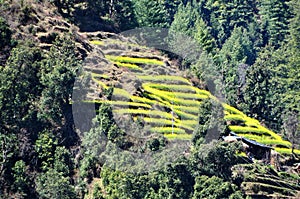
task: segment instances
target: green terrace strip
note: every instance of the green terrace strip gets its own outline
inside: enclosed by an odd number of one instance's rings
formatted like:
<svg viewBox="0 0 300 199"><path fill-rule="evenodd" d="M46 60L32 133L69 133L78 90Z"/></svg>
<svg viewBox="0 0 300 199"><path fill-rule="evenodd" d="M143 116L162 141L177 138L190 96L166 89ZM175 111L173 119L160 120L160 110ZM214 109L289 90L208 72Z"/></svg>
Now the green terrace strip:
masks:
<svg viewBox="0 0 300 199"><path fill-rule="evenodd" d="M130 69L142 71L143 69L137 65L136 64L126 63L118 62L114 62L112 63L117 65L117 66L129 68Z"/></svg>
<svg viewBox="0 0 300 199"><path fill-rule="evenodd" d="M237 109L227 104L223 103L222 104L225 110L231 114L235 114L244 116L245 114Z"/></svg>
<svg viewBox="0 0 300 199"><path fill-rule="evenodd" d="M143 85L144 90L153 94L150 96L152 96L156 98L159 97L162 101L163 99L167 100L167 101L177 105L194 105L196 106L202 104L198 101L194 100L189 100L179 99L175 97L172 97L168 95L167 96L168 92L153 88L148 85L144 85L143 83L142 87ZM155 97L156 95L158 97ZM159 100L158 98L157 100Z"/></svg>
<svg viewBox="0 0 300 199"><path fill-rule="evenodd" d="M176 134L185 134L185 130L181 129L182 128L168 127L153 127L149 129L151 130L150 131L154 133L167 134L174 132L172 133Z"/></svg>
<svg viewBox="0 0 300 199"><path fill-rule="evenodd" d="M269 135L278 140L282 140L282 137L270 130L262 126L258 126L258 130L259 129L263 131L268 133Z"/></svg>
<svg viewBox="0 0 300 199"><path fill-rule="evenodd" d="M92 44L95 45L104 45L104 42L99 40L93 40L89 42Z"/></svg>
<svg viewBox="0 0 300 199"><path fill-rule="evenodd" d="M175 76L163 75L160 75L156 76L138 76L138 78L145 81L149 81L153 82L158 81L173 81L185 83L189 85L191 85L191 82L184 78L179 76Z"/></svg>
<svg viewBox="0 0 300 199"><path fill-rule="evenodd" d="M161 91L165 93L165 95L167 95L171 97L181 98L188 99L200 99L200 100L209 98L209 96L205 95L198 94L194 93L185 93L177 92Z"/></svg>
<svg viewBox="0 0 300 199"><path fill-rule="evenodd" d="M164 125L173 125L178 128L184 128L189 130L193 130L193 128L184 124L181 122L177 120L171 121L173 120L168 119L154 118L153 118L146 117L142 119L147 123L151 124Z"/></svg>
<svg viewBox="0 0 300 199"><path fill-rule="evenodd" d="M192 134L164 134L164 138L165 137L170 140L176 140L174 139L183 140L191 140L193 136Z"/></svg>
<svg viewBox="0 0 300 199"><path fill-rule="evenodd" d="M227 114L229 115L225 115L224 118L225 120L230 121L245 121L245 120L244 116L235 114Z"/></svg>
<svg viewBox="0 0 300 199"><path fill-rule="evenodd" d="M144 49L149 49L149 47L143 46L138 44L126 42L118 40L112 39L106 39L105 41L109 44L114 44L125 45L129 47L136 47Z"/></svg>
<svg viewBox="0 0 300 199"><path fill-rule="evenodd" d="M144 83L143 86L148 87L154 88L165 91L174 91L191 92L195 92L196 94L197 88L194 87L189 85L180 85L168 84L164 84L148 83ZM198 90L200 90L199 88Z"/></svg>
<svg viewBox="0 0 300 199"><path fill-rule="evenodd" d="M193 120L180 120L180 124L181 123L185 125L193 127L197 126L198 122L199 121Z"/></svg>
<svg viewBox="0 0 300 199"><path fill-rule="evenodd" d="M132 96L130 93L123 89L119 88L114 88L113 93L113 95L118 96L124 97L128 99L130 99Z"/></svg>
<svg viewBox="0 0 300 199"><path fill-rule="evenodd" d="M100 100L93 100L89 101L85 101L85 102L92 103L107 103L112 105L127 106L131 106L140 107L149 108L150 110L151 106L147 104L133 102L121 101L116 101Z"/></svg>
<svg viewBox="0 0 300 199"><path fill-rule="evenodd" d="M131 97L130 99L135 102L140 102L145 103L151 105L160 104L162 103L160 103L155 100L151 100L147 98L136 96L131 96Z"/></svg>
<svg viewBox="0 0 300 199"><path fill-rule="evenodd" d="M174 112L179 116L184 119L188 119L197 120L198 118L198 116L183 112L176 109L173 109Z"/></svg>
<svg viewBox="0 0 300 199"><path fill-rule="evenodd" d="M151 110L135 109L119 109L117 110L112 110L116 113L121 114L139 114L149 116L149 115L153 116L157 116L159 117L171 119L173 118L172 114L161 111L155 110Z"/></svg>
<svg viewBox="0 0 300 199"><path fill-rule="evenodd" d="M123 56L118 56L106 55L105 57L111 61L116 62L126 63L139 64L144 64L155 65L159 65L164 66L164 62L159 60L154 59L140 58L127 57Z"/></svg>
<svg viewBox="0 0 300 199"><path fill-rule="evenodd" d="M292 154L292 149L288 149L284 148L275 147L275 151L279 152L281 154L288 154L288 155ZM294 153L295 153L300 155L300 150L296 149L294 149Z"/></svg>
<svg viewBox="0 0 300 199"><path fill-rule="evenodd" d="M276 134L271 131L266 131L266 129L260 128L247 127L239 126L230 125L229 128L232 131L238 133L254 133L262 135L268 135L275 138L276 139L282 140L280 136Z"/></svg>
<svg viewBox="0 0 300 199"><path fill-rule="evenodd" d="M274 146L278 145L287 147L288 148L292 147L292 145L289 141L281 140L271 139L267 137L263 136L252 135L248 134L238 134L238 135L249 139L254 140L258 142L266 145L270 145Z"/></svg>
<svg viewBox="0 0 300 199"><path fill-rule="evenodd" d="M107 89L109 88L106 84L101 81L97 79L95 79L97 78L92 76L92 80L101 86L102 88Z"/></svg>
<svg viewBox="0 0 300 199"><path fill-rule="evenodd" d="M178 110L183 111L189 113L194 113L192 114L198 115L199 111L198 107L190 106L176 105L171 106L174 107L172 108Z"/></svg>
<svg viewBox="0 0 300 199"><path fill-rule="evenodd" d="M91 73L91 76L94 77L99 77L104 79L108 79L111 78L107 75L103 74Z"/></svg>

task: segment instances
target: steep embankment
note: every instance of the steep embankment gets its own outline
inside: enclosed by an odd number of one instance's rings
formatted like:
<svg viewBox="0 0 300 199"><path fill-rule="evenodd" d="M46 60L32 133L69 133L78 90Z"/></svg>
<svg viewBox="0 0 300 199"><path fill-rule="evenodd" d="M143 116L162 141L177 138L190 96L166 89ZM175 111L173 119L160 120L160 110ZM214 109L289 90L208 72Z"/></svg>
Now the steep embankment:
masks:
<svg viewBox="0 0 300 199"><path fill-rule="evenodd" d="M100 58L91 56L86 60L85 68L90 74L94 82L94 90L106 89L114 86L113 99L105 102L113 105L115 114L128 115L132 116L134 120L142 121L148 128L150 132L163 134L167 139L191 139L193 129L197 126L198 118L198 108L203 100L209 98L218 101L210 92L194 86L183 71L178 70L178 66L175 65L163 55L153 49L138 45L127 38L119 36L112 38L113 34L105 33L91 33L86 35L90 38L90 43L96 48L100 48L104 54L100 59L101 64L92 64L95 60ZM224 110L224 119L230 124L229 129L239 135L273 147L278 152L282 154L291 154L292 150L292 145L289 141L283 140L281 136L261 125L258 120L248 117L242 112L227 104L222 103ZM96 103L103 103L104 101L99 98L96 91L94 94L89 96L89 102ZM297 149L293 151L300 153Z"/></svg>

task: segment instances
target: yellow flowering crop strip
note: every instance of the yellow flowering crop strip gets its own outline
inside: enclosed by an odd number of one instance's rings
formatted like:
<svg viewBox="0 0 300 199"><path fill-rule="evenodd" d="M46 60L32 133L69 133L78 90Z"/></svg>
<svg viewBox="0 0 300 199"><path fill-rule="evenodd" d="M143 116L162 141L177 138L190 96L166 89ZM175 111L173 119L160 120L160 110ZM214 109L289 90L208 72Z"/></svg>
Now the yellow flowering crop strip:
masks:
<svg viewBox="0 0 300 199"><path fill-rule="evenodd" d="M191 140L193 136L192 134L164 134L164 138L165 137L170 140L178 139L179 140Z"/></svg>
<svg viewBox="0 0 300 199"><path fill-rule="evenodd" d="M134 58L132 57L120 56L106 55L105 57L109 60L115 62L127 63L136 64L144 64L155 65L159 65L164 66L164 62L159 60L154 59L140 58Z"/></svg>
<svg viewBox="0 0 300 199"><path fill-rule="evenodd" d="M246 138L251 139L263 144L268 145L274 146L279 145L284 146L288 148L292 147L292 145L289 141L273 139L269 139L272 137L266 136L262 136L247 134L238 134L238 135Z"/></svg>
<svg viewBox="0 0 300 199"><path fill-rule="evenodd" d="M104 45L104 42L99 40L93 40L89 42L94 45L102 45L100 46Z"/></svg>
<svg viewBox="0 0 300 199"><path fill-rule="evenodd" d="M288 155L292 154L292 149L281 148L279 147L275 147L275 151L276 151L281 154L288 154ZM299 154L300 156L300 150L296 149L294 149L294 153Z"/></svg>
<svg viewBox="0 0 300 199"><path fill-rule="evenodd" d="M180 82L184 83L188 85L191 85L191 82L188 80L180 76L176 76L162 75L152 76L148 75L150 76L138 76L138 78L145 81L149 81L153 82L158 81L173 81Z"/></svg>
<svg viewBox="0 0 300 199"><path fill-rule="evenodd" d="M176 134L185 134L185 130L181 129L182 128L168 127L154 127L150 128L150 131L154 133L157 133L166 134L174 132L172 133Z"/></svg>
<svg viewBox="0 0 300 199"><path fill-rule="evenodd" d="M125 67L130 69L142 71L143 69L137 65L135 64L128 63L116 62L112 62L115 64L121 67Z"/></svg>

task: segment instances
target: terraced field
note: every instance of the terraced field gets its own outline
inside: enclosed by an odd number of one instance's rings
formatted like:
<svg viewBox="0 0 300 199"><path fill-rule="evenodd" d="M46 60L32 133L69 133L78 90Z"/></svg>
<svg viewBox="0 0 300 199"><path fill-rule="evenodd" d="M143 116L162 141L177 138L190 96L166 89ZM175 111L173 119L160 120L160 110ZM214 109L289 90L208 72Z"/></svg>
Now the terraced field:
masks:
<svg viewBox="0 0 300 199"><path fill-rule="evenodd" d="M162 134L169 139L191 139L193 130L197 126L198 114L198 108L203 100L209 98L214 100L218 100L216 97L212 96L210 92L194 87L189 79L184 78L184 73L177 70L175 65L165 63L167 59L154 50L132 43L109 39L101 41L93 40L91 44L99 46L104 53L106 59L110 61L105 67L91 68L86 69L90 72L92 79L97 86L99 90L114 87L113 98L109 101L105 101L96 98L86 101L92 103L101 103L106 102L114 106L113 110L115 114L127 115L134 120L140 120L149 127L150 132ZM247 116L242 112L231 106L223 103L225 119L230 124L229 129L239 135L273 147L281 154L291 154L291 143L283 139L279 135L260 124L260 122ZM299 150L294 151L300 154Z"/></svg>

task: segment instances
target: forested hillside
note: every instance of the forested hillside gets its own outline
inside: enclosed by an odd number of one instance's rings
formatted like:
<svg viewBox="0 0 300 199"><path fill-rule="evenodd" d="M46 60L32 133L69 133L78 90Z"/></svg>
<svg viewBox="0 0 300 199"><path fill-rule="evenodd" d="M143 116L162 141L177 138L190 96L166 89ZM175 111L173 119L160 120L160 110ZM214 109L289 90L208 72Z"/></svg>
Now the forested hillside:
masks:
<svg viewBox="0 0 300 199"><path fill-rule="evenodd" d="M178 0L82 0L0 0L0 198L90 198L99 199L128 198L136 199L141 198L217 198L300 198L300 127L299 123L300 115L300 0L234 0L230 1ZM167 42L160 37L166 31L171 36L169 49L155 48L145 41L150 38L161 45ZM129 36L143 30L139 37Z"/></svg>

